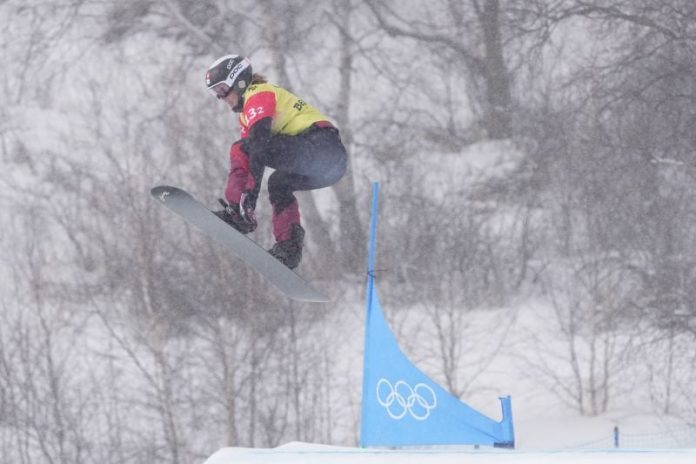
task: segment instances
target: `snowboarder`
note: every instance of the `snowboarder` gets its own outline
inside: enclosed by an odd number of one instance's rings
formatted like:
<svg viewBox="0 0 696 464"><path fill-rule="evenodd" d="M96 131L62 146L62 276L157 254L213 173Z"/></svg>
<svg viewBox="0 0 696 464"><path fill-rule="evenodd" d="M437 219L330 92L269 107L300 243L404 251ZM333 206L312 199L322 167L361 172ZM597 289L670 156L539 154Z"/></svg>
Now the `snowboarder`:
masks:
<svg viewBox="0 0 696 464"><path fill-rule="evenodd" d="M247 58L236 55L226 55L214 61L206 72L206 84L211 93L224 102L239 115L241 139L233 143L230 150L230 166L224 197L219 200L224 209L213 213L245 235L256 229L257 223L254 213L265 167L276 169L268 178L269 199L272 206L272 224L275 243L268 252L292 270L301 260L305 232L300 223L299 205L293 192L327 187L337 182L346 173L347 155L336 127L319 111L287 90L269 83L262 74L253 73L251 63Z"/></svg>

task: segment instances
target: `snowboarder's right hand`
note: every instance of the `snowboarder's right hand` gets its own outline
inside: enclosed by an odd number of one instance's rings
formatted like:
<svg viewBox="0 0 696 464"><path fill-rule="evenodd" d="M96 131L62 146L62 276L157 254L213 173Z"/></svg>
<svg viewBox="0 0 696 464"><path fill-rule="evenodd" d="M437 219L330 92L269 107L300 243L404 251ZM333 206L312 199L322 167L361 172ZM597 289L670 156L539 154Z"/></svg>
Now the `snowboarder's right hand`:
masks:
<svg viewBox="0 0 696 464"><path fill-rule="evenodd" d="M246 191L241 194L239 207L240 213L242 217L245 221L250 222L256 223L255 210L256 201L256 197L251 191Z"/></svg>
<svg viewBox="0 0 696 464"><path fill-rule="evenodd" d="M219 197L218 201L223 206L223 210L219 211L214 211L214 214L243 234L247 234L255 230L257 226L257 223L253 209L242 214L240 209L240 205L233 203L228 203L223 199Z"/></svg>

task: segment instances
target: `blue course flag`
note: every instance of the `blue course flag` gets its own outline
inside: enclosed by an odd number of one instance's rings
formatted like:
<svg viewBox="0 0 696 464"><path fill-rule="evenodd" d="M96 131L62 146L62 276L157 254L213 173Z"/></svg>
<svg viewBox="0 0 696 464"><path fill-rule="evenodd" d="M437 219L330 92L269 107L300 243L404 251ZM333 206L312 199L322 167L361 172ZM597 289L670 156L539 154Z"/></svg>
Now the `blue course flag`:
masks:
<svg viewBox="0 0 696 464"><path fill-rule="evenodd" d="M462 402L437 384L410 362L401 350L395 337L385 320L374 283L374 248L376 225L377 194L380 186L375 183L373 187L373 196L368 284L367 309L365 343L363 389L360 442L362 447L371 446L452 445L461 444L514 447L514 437L509 396L502 398L503 419L499 422L489 418Z"/></svg>

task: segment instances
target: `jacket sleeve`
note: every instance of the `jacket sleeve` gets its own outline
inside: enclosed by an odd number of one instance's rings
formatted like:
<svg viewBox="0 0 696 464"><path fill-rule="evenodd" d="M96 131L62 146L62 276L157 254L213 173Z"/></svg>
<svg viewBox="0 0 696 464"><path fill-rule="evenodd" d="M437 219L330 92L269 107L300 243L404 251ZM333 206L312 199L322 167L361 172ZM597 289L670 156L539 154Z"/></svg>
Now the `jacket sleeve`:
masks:
<svg viewBox="0 0 696 464"><path fill-rule="evenodd" d="M271 137L271 129L276 106L276 97L273 91L261 91L250 96L244 103L241 120L245 121L243 134L244 140L244 149L249 158L249 169L254 186L250 185L248 191L257 197L267 160L267 155Z"/></svg>
<svg viewBox="0 0 696 464"><path fill-rule="evenodd" d="M230 203L239 204L242 194L255 187L253 179L250 173L249 164L249 158L244 147L245 143L243 139L232 144L229 154L230 160L230 166L225 192L225 199Z"/></svg>

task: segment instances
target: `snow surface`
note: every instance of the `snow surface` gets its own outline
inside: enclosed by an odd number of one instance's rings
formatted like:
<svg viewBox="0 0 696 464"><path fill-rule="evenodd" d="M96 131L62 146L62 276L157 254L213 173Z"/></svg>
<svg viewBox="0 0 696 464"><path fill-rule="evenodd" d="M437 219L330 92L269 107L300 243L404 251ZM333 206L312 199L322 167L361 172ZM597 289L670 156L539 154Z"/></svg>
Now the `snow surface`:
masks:
<svg viewBox="0 0 696 464"><path fill-rule="evenodd" d="M208 459L204 464L284 463L293 464L329 464L333 463L388 464L392 463L407 464L461 464L492 464L505 463L524 464L567 463L571 464L590 463L630 464L665 463L675 464L696 462L696 449L668 450L600 450L574 451L524 451L489 449L451 450L380 450L337 447L293 442L273 449L223 448Z"/></svg>

